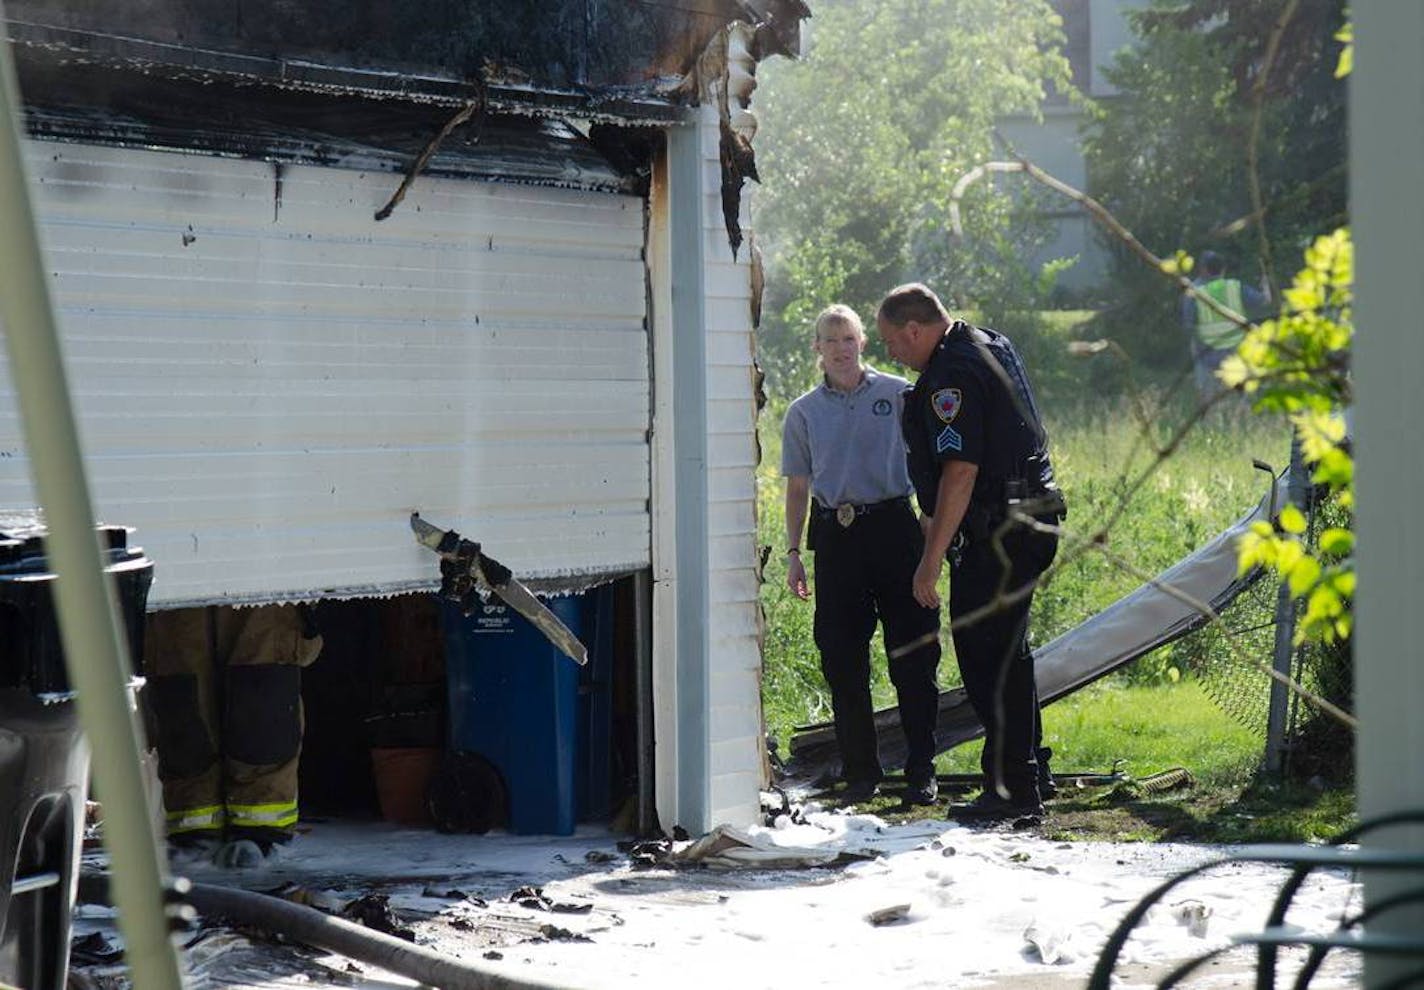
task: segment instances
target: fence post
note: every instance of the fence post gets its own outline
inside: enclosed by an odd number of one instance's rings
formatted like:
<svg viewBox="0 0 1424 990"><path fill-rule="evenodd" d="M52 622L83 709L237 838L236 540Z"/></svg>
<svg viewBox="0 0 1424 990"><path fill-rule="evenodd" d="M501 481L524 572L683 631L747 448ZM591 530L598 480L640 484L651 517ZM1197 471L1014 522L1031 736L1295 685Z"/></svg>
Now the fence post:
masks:
<svg viewBox="0 0 1424 990"><path fill-rule="evenodd" d="M1287 739L1289 703L1289 689L1281 680L1273 679L1271 683L1264 768L1267 774L1277 778L1283 774L1288 759L1289 743ZM1296 606L1287 582L1282 581L1279 588L1275 612L1275 637L1273 653L1273 668L1279 674L1293 678L1294 640L1296 621ZM1287 473L1285 503L1304 509L1308 496L1308 484L1299 438L1293 432L1289 467Z"/></svg>

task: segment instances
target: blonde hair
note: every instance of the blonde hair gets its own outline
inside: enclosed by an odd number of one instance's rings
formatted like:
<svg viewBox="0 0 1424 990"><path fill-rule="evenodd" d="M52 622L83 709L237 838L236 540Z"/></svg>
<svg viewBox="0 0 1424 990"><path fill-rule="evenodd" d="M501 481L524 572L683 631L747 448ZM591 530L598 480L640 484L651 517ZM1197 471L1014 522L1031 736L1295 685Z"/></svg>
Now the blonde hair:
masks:
<svg viewBox="0 0 1424 990"><path fill-rule="evenodd" d="M841 323L851 326L862 341L866 338L863 322L856 312L849 306L842 304L832 304L821 311L816 318L814 325L815 335L818 340L822 338L823 331L827 325L834 323Z"/></svg>

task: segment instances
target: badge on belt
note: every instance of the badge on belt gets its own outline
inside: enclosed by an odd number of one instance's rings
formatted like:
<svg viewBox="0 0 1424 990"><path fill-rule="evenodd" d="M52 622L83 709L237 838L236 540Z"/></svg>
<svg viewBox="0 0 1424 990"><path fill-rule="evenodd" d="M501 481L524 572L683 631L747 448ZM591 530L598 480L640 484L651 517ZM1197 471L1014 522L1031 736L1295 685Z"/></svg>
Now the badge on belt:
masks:
<svg viewBox="0 0 1424 990"><path fill-rule="evenodd" d="M854 505L848 504L843 504L837 507L835 515L838 523L844 528L850 527L854 521L856 516L856 510Z"/></svg>

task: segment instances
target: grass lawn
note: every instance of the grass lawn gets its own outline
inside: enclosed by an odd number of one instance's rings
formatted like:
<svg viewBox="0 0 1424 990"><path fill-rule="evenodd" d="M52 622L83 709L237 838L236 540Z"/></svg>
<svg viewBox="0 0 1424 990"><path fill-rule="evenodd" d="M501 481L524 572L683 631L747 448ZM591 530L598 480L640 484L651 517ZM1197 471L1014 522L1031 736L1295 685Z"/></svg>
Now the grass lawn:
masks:
<svg viewBox="0 0 1424 990"><path fill-rule="evenodd" d="M1226 716L1193 678L1174 683L1142 686L1111 680L1089 686L1044 708L1044 742L1054 750L1054 772L1109 772L1118 760L1129 775L1138 778L1183 766L1205 785L1244 783L1262 757L1263 741L1258 734ZM981 743L976 740L943 754L938 765L942 772L977 772Z"/></svg>
<svg viewBox="0 0 1424 990"><path fill-rule="evenodd" d="M1050 807L1043 834L1063 840L1244 842L1319 841L1339 833L1355 822L1353 793L1344 787L1266 786L1254 778L1264 750L1262 736L1226 716L1193 678L1151 686L1109 681L1093 685L1044 708L1045 742L1053 748L1055 774L1124 772L1129 780L1120 784L1063 789ZM892 821L912 820L939 813L926 809L902 810L894 785L887 785L883 794L862 807ZM977 773L981 742L975 741L942 754L936 765L941 773ZM1135 781L1176 768L1186 769L1188 779L1158 791L1146 790Z"/></svg>

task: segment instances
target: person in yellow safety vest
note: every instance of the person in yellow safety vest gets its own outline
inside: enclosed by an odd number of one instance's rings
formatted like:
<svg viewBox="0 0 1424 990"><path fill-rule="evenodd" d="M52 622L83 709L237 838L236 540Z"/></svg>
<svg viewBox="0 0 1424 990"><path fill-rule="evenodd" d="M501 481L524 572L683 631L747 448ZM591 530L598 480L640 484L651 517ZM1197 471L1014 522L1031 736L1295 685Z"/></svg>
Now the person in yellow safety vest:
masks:
<svg viewBox="0 0 1424 990"><path fill-rule="evenodd" d="M1238 323L1225 317L1205 302L1188 293L1183 293L1180 311L1181 323L1190 335L1195 381L1200 397L1205 400L1225 388L1215 374L1225 357L1236 350L1246 332ZM1197 289L1231 311L1252 320L1261 317L1270 307L1270 295L1225 275L1226 266L1221 254L1207 250L1198 259L1199 274L1194 284Z"/></svg>
<svg viewBox="0 0 1424 990"><path fill-rule="evenodd" d="M203 857L228 867L256 866L273 856L276 848L291 839L298 819L297 786L302 737L301 668L315 661L323 645L304 606L267 605L247 608L216 606L162 611L150 614L145 639L145 699L157 748L169 843L175 857Z"/></svg>

